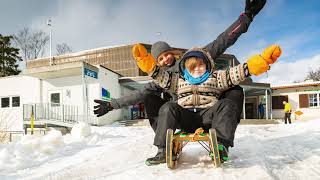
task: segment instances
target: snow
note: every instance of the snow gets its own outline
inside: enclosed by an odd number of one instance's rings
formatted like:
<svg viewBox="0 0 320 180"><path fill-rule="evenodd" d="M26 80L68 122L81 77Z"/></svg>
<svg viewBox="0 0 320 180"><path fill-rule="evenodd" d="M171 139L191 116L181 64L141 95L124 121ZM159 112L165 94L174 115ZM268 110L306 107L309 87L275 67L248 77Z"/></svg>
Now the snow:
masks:
<svg viewBox="0 0 320 180"><path fill-rule="evenodd" d="M288 125L283 124L261 125L240 125L236 132L235 147L230 149L229 155L231 160L224 164L219 168L214 168L206 151L197 143L190 143L184 148L176 169L172 170L168 169L165 164L150 167L144 164L145 159L152 156L156 153L156 148L152 145L154 134L151 128L146 126L134 127L115 126L91 127L85 124L78 124L72 129L71 133L63 136L60 132L52 129L46 136L28 135L24 136L20 141L0 146L0 179L118 179L124 180L129 179L154 179L197 179L201 178L212 179L320 179L320 119L306 122L299 122Z"/></svg>

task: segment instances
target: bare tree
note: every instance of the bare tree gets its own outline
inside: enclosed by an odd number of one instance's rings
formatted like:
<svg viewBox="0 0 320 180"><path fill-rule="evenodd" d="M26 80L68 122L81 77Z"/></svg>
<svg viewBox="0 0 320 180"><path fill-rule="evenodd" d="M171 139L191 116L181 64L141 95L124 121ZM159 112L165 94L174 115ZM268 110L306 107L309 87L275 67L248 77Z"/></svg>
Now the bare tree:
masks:
<svg viewBox="0 0 320 180"><path fill-rule="evenodd" d="M20 30L17 34L13 36L14 38L15 44L21 51L22 56L24 61L31 59L35 59L39 57L42 57L45 51L45 48L49 41L49 35L48 35L43 31L42 30L32 31L28 28L23 28L25 29Z"/></svg>
<svg viewBox="0 0 320 180"><path fill-rule="evenodd" d="M40 30L38 31L36 31L31 34L31 50L33 50L33 58L35 59L39 57L43 57L44 51L45 53L45 48L47 44L49 41L49 37L44 31Z"/></svg>
<svg viewBox="0 0 320 180"><path fill-rule="evenodd" d="M30 53L29 49L30 49L29 45L30 37L30 32L28 28L24 28L24 29L19 31L16 35L12 36L14 37L14 42L17 47L19 47L20 50L23 57L22 56L23 60L31 59L30 58Z"/></svg>
<svg viewBox="0 0 320 180"><path fill-rule="evenodd" d="M316 81L320 81L320 66L319 68L313 71L314 70L310 70L308 73L307 78L306 76L305 80L310 79Z"/></svg>
<svg viewBox="0 0 320 180"><path fill-rule="evenodd" d="M72 51L71 47L69 46L65 43L60 43L62 44L57 44L56 47L56 51L57 51L56 55L61 55L69 53L73 52Z"/></svg>

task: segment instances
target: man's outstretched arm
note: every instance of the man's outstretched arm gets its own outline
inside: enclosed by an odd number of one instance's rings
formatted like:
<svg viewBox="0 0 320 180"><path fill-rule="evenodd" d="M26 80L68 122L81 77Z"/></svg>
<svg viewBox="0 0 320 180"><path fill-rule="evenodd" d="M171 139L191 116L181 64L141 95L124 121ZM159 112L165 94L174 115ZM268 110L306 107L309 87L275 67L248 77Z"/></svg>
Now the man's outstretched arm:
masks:
<svg viewBox="0 0 320 180"><path fill-rule="evenodd" d="M145 84L144 88L134 91L131 93L122 97L116 99L112 99L110 102L112 107L115 109L117 109L138 103L143 101L146 96L150 94L158 94L160 95L163 90L163 89L153 82L152 82Z"/></svg>
<svg viewBox="0 0 320 180"><path fill-rule="evenodd" d="M237 20L221 34L215 40L204 47L210 54L213 59L217 58L219 56L225 52L225 50L234 44L240 36L241 34L246 33L253 19L259 12L264 6L266 2L266 0L247 0L246 3L245 12L241 14Z"/></svg>

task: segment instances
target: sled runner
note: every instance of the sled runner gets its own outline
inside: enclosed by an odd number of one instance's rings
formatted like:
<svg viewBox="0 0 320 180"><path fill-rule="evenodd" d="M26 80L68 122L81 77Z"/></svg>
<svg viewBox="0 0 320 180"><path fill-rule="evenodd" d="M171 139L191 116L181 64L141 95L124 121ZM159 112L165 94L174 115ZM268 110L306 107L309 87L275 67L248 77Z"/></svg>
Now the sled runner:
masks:
<svg viewBox="0 0 320 180"><path fill-rule="evenodd" d="M189 142L197 142L203 146L209 153L209 155L211 158L213 162L215 167L219 167L220 165L220 158L218 144L216 134L216 130L212 128L211 129L210 128L208 133L204 133L203 128L198 128L195 133L182 133L181 131L174 134L172 129L168 129L167 131L166 138L166 161L168 168L173 169L177 163L177 161L182 151L182 148Z"/></svg>

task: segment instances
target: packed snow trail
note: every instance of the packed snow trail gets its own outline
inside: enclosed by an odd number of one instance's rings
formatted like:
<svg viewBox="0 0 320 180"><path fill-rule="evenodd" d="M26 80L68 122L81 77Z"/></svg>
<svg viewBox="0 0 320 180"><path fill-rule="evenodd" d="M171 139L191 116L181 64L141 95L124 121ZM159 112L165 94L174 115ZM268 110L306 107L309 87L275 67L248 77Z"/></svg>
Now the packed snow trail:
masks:
<svg viewBox="0 0 320 180"><path fill-rule="evenodd" d="M145 159L152 156L156 153L156 148L152 145L154 134L151 128L147 127L95 127L84 137L76 137L73 135L62 136L63 144L56 140L55 141L56 150L46 151L47 157L35 150L33 154L29 152L32 157L37 157L33 161L28 159L30 165L28 166L21 162L14 166L6 168L0 165L0 179L116 179L148 179L193 179L197 178L218 179L312 179L320 179L320 119L312 121L297 123L289 125L282 124L272 125L239 125L236 134L235 147L230 149L229 155L231 160L223 164L221 168L214 168L206 150L205 150L197 143L189 143L184 149L176 169L172 170L168 169L165 164L149 167L144 164ZM6 145L0 147L0 152L5 151L13 151L12 146ZM0 153L0 164L7 162L9 157ZM9 162L24 161L23 157L16 158L9 156L14 159ZM42 158L35 156L40 154ZM44 146L49 146L47 142Z"/></svg>

